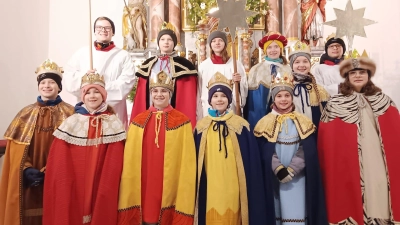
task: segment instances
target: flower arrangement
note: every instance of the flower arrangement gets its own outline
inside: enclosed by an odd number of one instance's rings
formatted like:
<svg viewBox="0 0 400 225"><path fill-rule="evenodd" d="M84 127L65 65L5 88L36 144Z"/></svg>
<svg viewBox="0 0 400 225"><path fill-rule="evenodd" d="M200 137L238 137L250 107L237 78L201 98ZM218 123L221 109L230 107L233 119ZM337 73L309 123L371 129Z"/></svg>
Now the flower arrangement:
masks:
<svg viewBox="0 0 400 225"><path fill-rule="evenodd" d="M208 12L212 9L217 7L217 3L216 0L186 0L186 7L188 11L188 15L189 19L193 24L193 25L197 25L199 21L205 19ZM258 14L247 18L247 23L251 25L255 23L263 16L267 15L269 10L268 4L266 0L247 0L246 7L247 10L258 12Z"/></svg>

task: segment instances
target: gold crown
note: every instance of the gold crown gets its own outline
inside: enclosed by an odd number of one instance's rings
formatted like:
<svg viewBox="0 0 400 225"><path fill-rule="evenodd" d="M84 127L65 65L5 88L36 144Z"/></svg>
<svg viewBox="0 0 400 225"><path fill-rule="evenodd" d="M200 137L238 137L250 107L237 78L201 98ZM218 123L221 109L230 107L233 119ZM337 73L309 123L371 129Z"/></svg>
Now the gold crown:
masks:
<svg viewBox="0 0 400 225"><path fill-rule="evenodd" d="M280 74L282 73L278 72L277 75L272 77L271 84L271 89L273 89L275 87L282 86L286 86L291 88L292 89L294 88L294 84L293 83L294 79L292 75L288 73Z"/></svg>
<svg viewBox="0 0 400 225"><path fill-rule="evenodd" d="M345 53L344 59L350 59L348 58L356 59L362 57L364 57L369 58L369 57L365 49L364 50L362 54L360 55L357 50L358 49L353 49L355 50L351 50Z"/></svg>
<svg viewBox="0 0 400 225"><path fill-rule="evenodd" d="M333 33L331 34L327 37L325 42L327 42L329 39L334 38L336 37L336 33Z"/></svg>
<svg viewBox="0 0 400 225"><path fill-rule="evenodd" d="M208 83L208 85L207 87L209 90L216 85L222 85L228 87L231 91L233 88L233 81L231 79L227 79L224 75L219 72L216 72L211 78Z"/></svg>
<svg viewBox="0 0 400 225"><path fill-rule="evenodd" d="M64 72L63 68L58 66L55 62L53 62L49 59L47 59L37 68L35 72L37 75L38 77L40 74L47 73L53 73L59 75L62 79L62 73Z"/></svg>
<svg viewBox="0 0 400 225"><path fill-rule="evenodd" d="M294 54L299 52L303 52L309 54L311 57L311 51L310 47L306 44L300 41L298 41L295 43L291 46L290 45L289 52L289 57Z"/></svg>
<svg viewBox="0 0 400 225"><path fill-rule="evenodd" d="M104 76L97 74L99 73L94 74L93 73L89 74L86 74L82 77L81 82L81 88L87 85L94 84L96 84L102 86L104 89L105 87L105 83Z"/></svg>
<svg viewBox="0 0 400 225"><path fill-rule="evenodd" d="M174 83L172 79L163 71L161 71L155 76L150 78L150 83L149 85L150 89L156 87L163 87L168 89L173 92L174 92Z"/></svg>
<svg viewBox="0 0 400 225"><path fill-rule="evenodd" d="M175 27L170 23L168 21L168 23L164 21L162 25L160 30L166 30L164 29L172 30L175 34L176 32Z"/></svg>

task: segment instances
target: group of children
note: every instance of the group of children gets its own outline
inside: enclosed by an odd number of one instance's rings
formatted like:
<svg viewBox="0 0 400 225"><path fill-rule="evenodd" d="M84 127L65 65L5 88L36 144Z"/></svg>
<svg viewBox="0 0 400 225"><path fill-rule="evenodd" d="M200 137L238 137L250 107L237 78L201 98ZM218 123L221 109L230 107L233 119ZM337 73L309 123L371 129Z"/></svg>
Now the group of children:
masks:
<svg viewBox="0 0 400 225"><path fill-rule="evenodd" d="M198 72L182 58L167 50L176 45L176 36L172 30L162 30L157 39L161 54L146 61L135 74L138 78L137 90L128 131L108 103L105 78L93 71L81 77L80 93L81 101L74 107L64 103L58 95L61 90L62 68L50 61L45 61L37 70L39 95L37 102L22 109L9 126L5 135L8 141L0 187L0 224L43 224L47 225L96 224L146 225L191 224L283 225L300 224L316 225L331 224L397 224L400 220L400 177L394 174L400 170L400 164L395 162L400 156L396 142L400 132L399 113L392 100L370 81L376 70L375 62L366 58L341 60L338 68L343 82L337 86L337 94L331 96L311 73L311 54L308 46L300 42L292 46L288 63L282 52L288 40L278 32L270 32L258 42L266 54L265 61L254 66L247 77L240 62L237 72L233 72L233 61L227 52L227 39L225 33L216 30L208 37L212 56L200 65ZM239 82L240 106L243 110L244 118L235 114L234 82Z"/></svg>

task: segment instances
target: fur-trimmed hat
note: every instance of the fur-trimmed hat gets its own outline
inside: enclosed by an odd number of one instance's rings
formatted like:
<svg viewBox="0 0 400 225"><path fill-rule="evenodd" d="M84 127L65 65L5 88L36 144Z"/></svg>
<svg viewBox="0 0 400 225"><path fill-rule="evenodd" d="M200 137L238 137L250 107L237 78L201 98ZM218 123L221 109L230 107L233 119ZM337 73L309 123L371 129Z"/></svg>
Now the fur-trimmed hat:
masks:
<svg viewBox="0 0 400 225"><path fill-rule="evenodd" d="M340 74L343 78L346 77L349 72L353 70L360 69L364 69L370 71L370 75L371 77L374 76L376 69L376 65L373 60L370 59L366 57L359 57L361 58L353 59L355 58L350 58L343 61L339 64Z"/></svg>

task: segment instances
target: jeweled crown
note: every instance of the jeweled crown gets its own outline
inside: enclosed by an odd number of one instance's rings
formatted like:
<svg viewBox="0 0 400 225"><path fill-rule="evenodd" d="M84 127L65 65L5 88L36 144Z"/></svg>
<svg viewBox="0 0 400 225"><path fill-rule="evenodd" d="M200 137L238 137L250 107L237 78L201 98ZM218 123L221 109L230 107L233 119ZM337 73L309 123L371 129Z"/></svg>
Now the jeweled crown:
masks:
<svg viewBox="0 0 400 225"><path fill-rule="evenodd" d="M288 73L281 73L279 71L275 77L274 75L271 81L271 89L278 86L285 86L289 87L293 89L294 88L294 84L293 83L294 79L292 75Z"/></svg>
<svg viewBox="0 0 400 225"><path fill-rule="evenodd" d="M54 62L49 59L46 59L36 70L35 72L37 75L38 76L44 73L53 73L59 75L62 79L62 74L64 71L62 67L60 67Z"/></svg>
<svg viewBox="0 0 400 225"><path fill-rule="evenodd" d="M219 72L216 72L211 78L208 83L207 89L208 87L209 91L213 86L218 85L222 85L228 87L231 91L233 88L233 81L231 79L227 79L224 75Z"/></svg>
<svg viewBox="0 0 400 225"><path fill-rule="evenodd" d="M86 74L82 77L81 82L81 88L87 85L94 84L100 85L101 86L105 88L105 83L104 76L101 75L97 73L94 74L92 73L90 74Z"/></svg>
<svg viewBox="0 0 400 225"><path fill-rule="evenodd" d="M294 54L298 53L299 52L303 52L308 54L311 55L311 51L310 47L306 44L300 41L298 41L295 43L291 46L290 45L289 52L289 57Z"/></svg>
<svg viewBox="0 0 400 225"><path fill-rule="evenodd" d="M174 92L174 82L171 77L168 76L164 71L160 71L156 76L150 78L150 82L149 85L150 89L156 87L163 87L168 89L173 92Z"/></svg>

